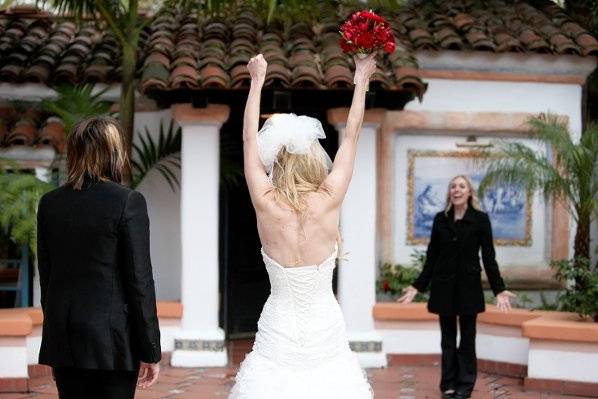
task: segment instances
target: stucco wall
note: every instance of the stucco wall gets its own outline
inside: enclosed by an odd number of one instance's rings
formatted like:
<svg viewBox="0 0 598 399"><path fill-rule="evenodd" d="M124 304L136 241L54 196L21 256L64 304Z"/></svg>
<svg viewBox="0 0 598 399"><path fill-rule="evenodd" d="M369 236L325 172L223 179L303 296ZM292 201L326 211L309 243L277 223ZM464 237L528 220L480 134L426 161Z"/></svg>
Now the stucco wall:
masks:
<svg viewBox="0 0 598 399"><path fill-rule="evenodd" d="M138 189L145 197L147 201L150 221L150 230L151 252L156 288L157 300L179 300L181 289L181 243L180 220L180 189L173 191L159 172L153 171L139 184ZM171 119L171 113L168 109L157 112L137 112L135 118L137 132L135 142L139 141L139 133L143 132L146 125L157 142L161 117L166 129ZM180 178L180 170L173 169L176 175Z"/></svg>

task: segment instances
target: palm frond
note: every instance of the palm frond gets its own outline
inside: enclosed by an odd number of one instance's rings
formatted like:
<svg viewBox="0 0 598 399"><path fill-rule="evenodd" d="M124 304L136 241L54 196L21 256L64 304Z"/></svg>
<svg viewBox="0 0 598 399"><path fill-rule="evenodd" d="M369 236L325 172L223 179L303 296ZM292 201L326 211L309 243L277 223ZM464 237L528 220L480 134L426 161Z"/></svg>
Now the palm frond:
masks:
<svg viewBox="0 0 598 399"><path fill-rule="evenodd" d="M139 143L133 145L132 170L132 187L137 187L150 171L155 170L159 172L169 185L173 191L180 186L179 180L173 169L180 169L181 131L180 127L175 128L173 119L165 129L163 120L161 119L157 145L147 127L145 127L144 133L139 135Z"/></svg>
<svg viewBox="0 0 598 399"><path fill-rule="evenodd" d="M34 254L36 253L36 214L39 201L42 195L54 188L51 184L41 181L34 176L16 171L9 171L2 169L0 176L0 225L10 238L19 245L28 245Z"/></svg>
<svg viewBox="0 0 598 399"><path fill-rule="evenodd" d="M68 133L74 124L78 121L85 118L98 115L107 114L111 106L110 102L101 100L101 96L108 90L108 88L94 92L94 85L90 84L81 86L65 85L61 85L54 88L58 95L57 99L43 100L41 104L43 109L59 116L63 121L65 125L65 132Z"/></svg>

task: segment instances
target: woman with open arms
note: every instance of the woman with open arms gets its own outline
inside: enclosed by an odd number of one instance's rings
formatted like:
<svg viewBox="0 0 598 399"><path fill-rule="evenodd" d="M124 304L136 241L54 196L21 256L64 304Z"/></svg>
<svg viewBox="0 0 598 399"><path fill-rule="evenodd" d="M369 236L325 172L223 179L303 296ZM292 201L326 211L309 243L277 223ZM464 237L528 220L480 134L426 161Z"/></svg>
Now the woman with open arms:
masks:
<svg viewBox="0 0 598 399"><path fill-rule="evenodd" d="M244 115L244 172L256 214L258 231L262 246L262 254L271 284L271 293L261 313L253 350L242 363L229 399L315 399L322 398L365 399L373 396L365 375L348 344L343 316L332 290L332 274L336 263L340 207L350 183L364 112L367 84L376 66L373 54L363 59L356 59L355 89L344 135L333 164L317 140L325 137L321 123L313 118L291 114L277 114L268 119L258 133L260 94L265 79L267 64L261 54L249 60L248 67L251 77L251 86Z"/></svg>

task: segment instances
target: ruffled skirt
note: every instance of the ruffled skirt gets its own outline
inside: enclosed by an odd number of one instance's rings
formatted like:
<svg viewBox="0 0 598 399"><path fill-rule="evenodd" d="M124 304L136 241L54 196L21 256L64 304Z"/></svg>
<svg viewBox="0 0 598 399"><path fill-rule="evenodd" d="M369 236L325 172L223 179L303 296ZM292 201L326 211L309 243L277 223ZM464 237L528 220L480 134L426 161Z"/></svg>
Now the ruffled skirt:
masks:
<svg viewBox="0 0 598 399"><path fill-rule="evenodd" d="M286 367L253 351L242 362L235 382L228 399L373 399L373 393L364 371L360 366L355 355L350 351L344 354L315 367L308 368Z"/></svg>

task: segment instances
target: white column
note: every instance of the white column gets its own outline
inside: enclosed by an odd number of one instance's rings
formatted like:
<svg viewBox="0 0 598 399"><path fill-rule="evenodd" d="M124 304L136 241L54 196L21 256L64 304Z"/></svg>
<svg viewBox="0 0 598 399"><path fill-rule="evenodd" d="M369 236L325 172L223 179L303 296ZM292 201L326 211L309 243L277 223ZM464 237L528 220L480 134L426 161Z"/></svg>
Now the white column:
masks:
<svg viewBox="0 0 598 399"><path fill-rule="evenodd" d="M341 233L343 240L343 254L346 259L340 263L338 284L339 300L345 319L351 348L356 352L363 367L385 367L388 363L382 347L382 337L375 329L372 311L376 301L375 281L377 264L376 231L376 135L379 124L365 122L359 139L353 176L341 210ZM344 122L335 124L339 134L339 143L343 136L345 127Z"/></svg>
<svg viewBox="0 0 598 399"><path fill-rule="evenodd" d="M182 249L181 282L181 297L183 309L181 332L175 336L175 348L171 360L172 366L187 367L214 367L225 366L228 362L224 332L218 324L219 304L218 279L219 273L218 245L219 235L219 134L221 125L228 117L229 107L214 105L204 109L194 109L188 104L173 105L173 116L182 128L181 177L181 245Z"/></svg>
<svg viewBox="0 0 598 399"><path fill-rule="evenodd" d="M33 270L33 295L32 302L31 306L36 307L41 307L41 290L40 279L38 271L37 262L37 258ZM36 178L45 182L50 182L51 178L51 169L44 167L35 167L35 174Z"/></svg>

